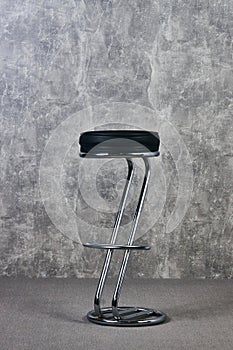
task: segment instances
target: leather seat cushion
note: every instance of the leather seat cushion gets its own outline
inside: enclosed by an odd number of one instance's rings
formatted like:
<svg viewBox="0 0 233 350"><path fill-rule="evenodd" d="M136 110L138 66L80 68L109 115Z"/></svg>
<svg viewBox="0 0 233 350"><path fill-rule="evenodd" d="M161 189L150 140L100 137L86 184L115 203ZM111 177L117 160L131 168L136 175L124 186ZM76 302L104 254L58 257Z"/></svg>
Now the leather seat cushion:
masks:
<svg viewBox="0 0 233 350"><path fill-rule="evenodd" d="M91 150L95 153L106 153L111 154L130 153L153 152L158 152L160 143L160 141L158 133L153 131L135 130L101 130L97 131L88 131L80 134L79 143L81 147L80 152L83 153L87 153L91 151Z"/></svg>

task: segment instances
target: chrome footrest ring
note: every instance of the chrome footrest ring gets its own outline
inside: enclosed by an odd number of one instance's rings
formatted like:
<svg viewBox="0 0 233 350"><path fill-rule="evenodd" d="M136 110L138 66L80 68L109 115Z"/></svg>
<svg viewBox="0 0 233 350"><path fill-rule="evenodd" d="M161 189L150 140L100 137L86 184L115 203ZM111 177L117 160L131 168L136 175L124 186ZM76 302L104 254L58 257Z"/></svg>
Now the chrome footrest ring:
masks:
<svg viewBox="0 0 233 350"><path fill-rule="evenodd" d="M152 249L148 246L140 245L141 246L132 245L114 244L96 243L92 242L94 243L83 243L84 248L85 247L97 249L107 249L130 250L149 250Z"/></svg>

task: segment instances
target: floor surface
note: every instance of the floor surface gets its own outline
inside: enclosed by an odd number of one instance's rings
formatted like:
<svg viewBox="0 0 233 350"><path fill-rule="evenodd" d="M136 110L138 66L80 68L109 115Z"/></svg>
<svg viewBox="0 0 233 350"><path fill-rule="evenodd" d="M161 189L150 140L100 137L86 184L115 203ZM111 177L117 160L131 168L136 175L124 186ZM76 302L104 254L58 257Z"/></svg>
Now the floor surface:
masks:
<svg viewBox="0 0 233 350"><path fill-rule="evenodd" d="M102 326L90 323L86 320L85 315L92 307L92 302L97 281L80 279L38 279L16 278L0 278L0 350L7 350L69 350L81 350L104 349L108 350L123 349L137 349L190 350L194 349L203 350L214 349L233 350L233 280L126 280L122 290L121 305L144 306L157 308L167 313L171 320L167 323L154 326L135 328L126 328ZM113 280L106 287L104 302L108 304L105 295L112 295Z"/></svg>

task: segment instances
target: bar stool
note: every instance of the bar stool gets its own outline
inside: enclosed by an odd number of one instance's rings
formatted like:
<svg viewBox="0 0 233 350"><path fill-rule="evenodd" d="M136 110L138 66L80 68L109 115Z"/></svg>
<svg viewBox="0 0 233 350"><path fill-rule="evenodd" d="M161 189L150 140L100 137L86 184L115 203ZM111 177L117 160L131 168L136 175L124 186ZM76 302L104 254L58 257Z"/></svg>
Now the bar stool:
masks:
<svg viewBox="0 0 233 350"><path fill-rule="evenodd" d="M88 312L87 317L89 321L102 325L119 326L143 326L160 324L166 320L166 314L161 311L142 307L122 306L118 306L121 289L131 251L134 250L149 250L150 247L142 245L135 245L134 240L139 218L141 213L147 190L150 176L150 168L149 157L154 157L159 156L159 150L160 140L157 132L138 130L102 130L100 131L88 131L81 134L79 139L80 149L80 157L87 158L125 158L128 165L128 174L113 228L112 234L108 243L87 243L83 244L85 247L106 250L106 254L100 277L98 283L94 299L94 310ZM116 244L118 233L134 172L134 163L132 158L139 157L143 159L145 167L145 172L142 186L135 212L133 217L132 226L126 244ZM101 298L109 269L113 253L115 249L124 250L123 257L112 298L112 307L101 307Z"/></svg>

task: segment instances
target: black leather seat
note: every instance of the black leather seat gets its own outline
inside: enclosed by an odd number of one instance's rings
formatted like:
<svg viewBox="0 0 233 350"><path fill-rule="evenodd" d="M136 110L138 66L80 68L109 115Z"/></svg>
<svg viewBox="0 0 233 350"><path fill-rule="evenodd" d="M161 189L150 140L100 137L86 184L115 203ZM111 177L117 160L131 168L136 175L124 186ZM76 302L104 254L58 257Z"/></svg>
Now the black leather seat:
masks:
<svg viewBox="0 0 233 350"><path fill-rule="evenodd" d="M79 139L80 149L80 156L82 157L91 156L89 157L100 156L119 156L123 155L146 156L155 156L159 155L159 149L160 141L159 136L157 132L140 130L102 130L98 131L88 131L81 134Z"/></svg>

